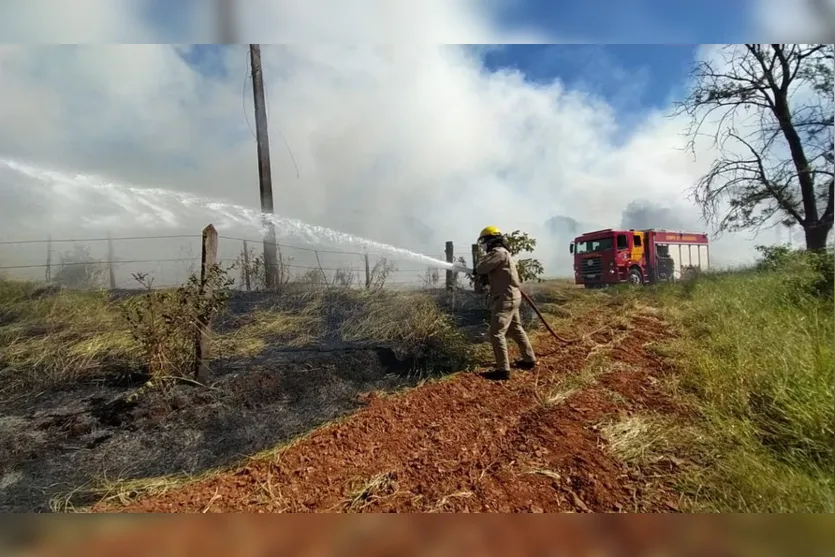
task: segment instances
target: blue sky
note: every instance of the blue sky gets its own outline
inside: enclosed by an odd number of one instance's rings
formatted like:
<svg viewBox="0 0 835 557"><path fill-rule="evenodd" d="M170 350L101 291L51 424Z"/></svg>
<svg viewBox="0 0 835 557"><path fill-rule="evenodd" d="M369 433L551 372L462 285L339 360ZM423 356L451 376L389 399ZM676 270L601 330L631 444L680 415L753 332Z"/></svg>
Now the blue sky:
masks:
<svg viewBox="0 0 835 557"><path fill-rule="evenodd" d="M501 13L502 20L508 24L530 25L548 31L553 35L568 40L609 43L659 43L664 44L742 42L752 34L751 14L753 9L751 0L522 0L509 0Z"/></svg>

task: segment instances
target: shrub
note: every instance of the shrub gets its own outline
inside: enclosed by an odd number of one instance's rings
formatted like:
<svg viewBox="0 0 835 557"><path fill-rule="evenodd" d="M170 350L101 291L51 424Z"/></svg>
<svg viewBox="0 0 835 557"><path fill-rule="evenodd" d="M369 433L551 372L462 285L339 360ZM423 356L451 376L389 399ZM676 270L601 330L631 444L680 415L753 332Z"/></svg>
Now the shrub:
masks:
<svg viewBox="0 0 835 557"><path fill-rule="evenodd" d="M195 275L191 276L186 284L175 289L154 291L148 277L142 274L134 275L135 280L147 288L147 293L127 300L122 307L122 312L134 338L142 348L149 371L153 379L160 379L179 374L187 374L194 364L195 351L194 346L200 320L209 320L224 307L229 295L229 288L233 281L220 266L214 265L207 274L205 282Z"/></svg>
<svg viewBox="0 0 835 557"><path fill-rule="evenodd" d="M835 254L830 250L815 252L803 250L792 250L789 246L780 245L776 246L756 246L762 256L755 266L758 271L782 272L784 280L788 282L787 288L793 296L809 294L827 299L832 299L835 288Z"/></svg>

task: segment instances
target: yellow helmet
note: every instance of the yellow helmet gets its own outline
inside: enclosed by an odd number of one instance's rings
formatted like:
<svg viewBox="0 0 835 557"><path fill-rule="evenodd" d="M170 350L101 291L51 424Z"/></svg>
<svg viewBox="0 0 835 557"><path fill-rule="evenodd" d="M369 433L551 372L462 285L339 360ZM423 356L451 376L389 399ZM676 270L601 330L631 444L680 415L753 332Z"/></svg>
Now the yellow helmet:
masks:
<svg viewBox="0 0 835 557"><path fill-rule="evenodd" d="M479 236L478 241L480 242L488 238L493 237L501 236L502 234L501 230L495 226L486 226L481 232Z"/></svg>

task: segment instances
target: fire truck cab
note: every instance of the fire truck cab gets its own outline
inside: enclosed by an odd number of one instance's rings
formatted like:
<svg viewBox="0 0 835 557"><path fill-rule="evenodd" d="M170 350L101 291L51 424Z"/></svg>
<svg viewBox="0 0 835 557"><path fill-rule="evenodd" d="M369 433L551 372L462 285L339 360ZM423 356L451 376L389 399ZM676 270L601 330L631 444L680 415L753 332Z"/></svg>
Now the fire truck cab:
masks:
<svg viewBox="0 0 835 557"><path fill-rule="evenodd" d="M620 283L628 283L639 285L689 279L697 273L709 269L709 242L706 234L654 229L642 230L625 230L606 229L585 233L570 243L570 251L573 255L575 283L582 284L587 288L597 288Z"/></svg>

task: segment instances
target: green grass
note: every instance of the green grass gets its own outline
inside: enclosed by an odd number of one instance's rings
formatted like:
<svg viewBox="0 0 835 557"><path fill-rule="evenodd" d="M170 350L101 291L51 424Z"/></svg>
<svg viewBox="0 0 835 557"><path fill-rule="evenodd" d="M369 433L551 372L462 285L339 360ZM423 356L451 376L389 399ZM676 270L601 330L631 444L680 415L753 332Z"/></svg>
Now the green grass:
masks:
<svg viewBox="0 0 835 557"><path fill-rule="evenodd" d="M789 512L833 512L833 476L833 424L835 420L833 337L835 331L831 296L821 292L821 275L800 255L771 266L701 277L693 283L663 288L646 294L685 334L678 340L658 349L676 360L681 373L676 388L700 411L705 442L681 447L700 464L688 473L683 488L694 511Z"/></svg>

